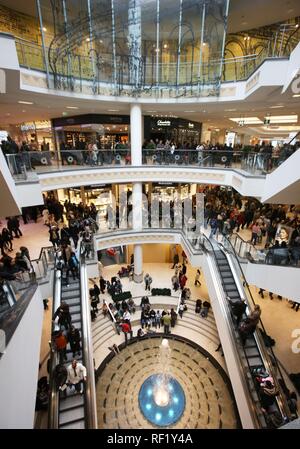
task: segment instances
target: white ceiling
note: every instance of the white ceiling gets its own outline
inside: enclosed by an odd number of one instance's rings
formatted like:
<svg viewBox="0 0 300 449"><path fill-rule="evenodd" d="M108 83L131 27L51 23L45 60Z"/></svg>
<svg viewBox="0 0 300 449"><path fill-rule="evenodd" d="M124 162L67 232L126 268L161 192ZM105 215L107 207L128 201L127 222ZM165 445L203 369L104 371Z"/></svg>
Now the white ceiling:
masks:
<svg viewBox="0 0 300 449"><path fill-rule="evenodd" d="M247 100L236 102L218 102L218 98L215 103L189 104L147 104L142 105L144 115L159 115L168 116L172 115L207 124L212 128L224 128L255 135L281 135L283 131L274 128L269 132L262 126L249 126L240 128L229 118L259 117L262 121L267 114L272 116L296 114L300 117L300 98L293 98L289 90L281 95L281 88L261 88L255 95L255 99L250 96ZM99 113L111 115L130 114L130 105L123 102L103 101L70 98L66 97L21 91L17 93L7 94L1 94L0 111L0 125L2 129L12 124L18 124L29 121L62 117L65 112L70 116L92 113ZM18 104L18 100L33 101L33 105ZM79 109L67 109L66 106L75 106ZM300 126L300 118L297 123L292 126ZM272 106L284 106L281 108L272 108ZM290 131L283 133L288 135Z"/></svg>

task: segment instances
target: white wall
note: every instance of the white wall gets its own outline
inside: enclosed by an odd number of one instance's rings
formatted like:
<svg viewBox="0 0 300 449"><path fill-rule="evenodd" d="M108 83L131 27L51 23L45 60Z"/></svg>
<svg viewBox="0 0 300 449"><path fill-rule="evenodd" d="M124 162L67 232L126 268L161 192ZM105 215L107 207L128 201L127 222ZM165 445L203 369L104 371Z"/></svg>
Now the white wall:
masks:
<svg viewBox="0 0 300 449"><path fill-rule="evenodd" d="M293 301L300 302L300 268L288 267L250 263L246 264L244 271L247 281L250 285L254 285L267 291L283 296L283 297Z"/></svg>
<svg viewBox="0 0 300 449"><path fill-rule="evenodd" d="M19 64L18 59L15 42L14 38L13 38L8 35L4 33L1 33L0 37L1 59L1 68L6 69L19 70Z"/></svg>
<svg viewBox="0 0 300 449"><path fill-rule="evenodd" d="M43 198L42 195L41 187L38 181L36 182L28 182L20 183L16 184L16 188L18 197L18 203L20 207L27 207L40 205L44 204Z"/></svg>
<svg viewBox="0 0 300 449"><path fill-rule="evenodd" d="M291 204L298 204L300 201L300 173L299 169L300 165L300 150L298 150L291 156L273 172L266 177L265 185L262 200L264 202Z"/></svg>
<svg viewBox="0 0 300 449"><path fill-rule="evenodd" d="M43 305L41 295L38 288L24 314L20 323L6 349L6 353L2 357L0 361L0 428L7 429L29 429L33 428L34 422L36 395L36 391L39 371L39 361L43 316Z"/></svg>
<svg viewBox="0 0 300 449"><path fill-rule="evenodd" d="M1 194L0 199L1 197L0 204L0 217L11 216L20 214L18 196L15 184L11 174L9 170L4 156L1 150L0 153L0 190Z"/></svg>

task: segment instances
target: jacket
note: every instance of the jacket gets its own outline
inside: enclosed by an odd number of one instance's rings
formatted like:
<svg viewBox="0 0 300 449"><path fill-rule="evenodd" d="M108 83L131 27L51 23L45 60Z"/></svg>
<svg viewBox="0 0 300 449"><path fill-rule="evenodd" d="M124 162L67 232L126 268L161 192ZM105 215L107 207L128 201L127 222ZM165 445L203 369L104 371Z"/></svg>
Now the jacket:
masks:
<svg viewBox="0 0 300 449"><path fill-rule="evenodd" d="M69 365L67 369L68 373L67 382L73 384L73 385L78 383L84 379L87 375L87 372L85 367L79 362L77 362L77 365L75 369L72 367L72 364Z"/></svg>

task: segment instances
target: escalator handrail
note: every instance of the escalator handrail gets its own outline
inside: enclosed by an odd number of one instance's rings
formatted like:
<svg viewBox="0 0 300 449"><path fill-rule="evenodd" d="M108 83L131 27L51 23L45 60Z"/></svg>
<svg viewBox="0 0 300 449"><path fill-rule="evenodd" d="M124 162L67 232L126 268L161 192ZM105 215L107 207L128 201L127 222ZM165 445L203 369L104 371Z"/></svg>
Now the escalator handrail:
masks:
<svg viewBox="0 0 300 449"><path fill-rule="evenodd" d="M236 352L235 350L235 354L239 356L239 366L240 370L243 375L242 381L247 389L250 395L246 395L249 407L253 420L255 423L257 428L260 428L261 426L260 420L258 416L258 412L256 407L254 398L252 397L252 393L251 388L249 383L249 379L247 375L246 368L241 361L238 348ZM215 263L221 284L222 284L222 278L220 270L218 265L216 256L215 251L212 244L206 236L203 233L202 235L205 241L207 241L212 250ZM237 347L236 339L231 326L229 328L232 343ZM251 368L247 356L243 347L243 350L246 362L247 363L249 372L251 373ZM227 319L232 322L232 317L230 311L229 314L227 306L225 309L225 313L227 313ZM203 245L204 250L208 252L205 247L204 242ZM252 402L250 404L250 397L252 398ZM255 385L253 381L253 386L255 389Z"/></svg>
<svg viewBox="0 0 300 449"><path fill-rule="evenodd" d="M273 378L277 388L281 396L281 400L282 404L278 404L281 410L282 415L290 419L291 417L288 405L285 396L275 374ZM247 289L247 291L251 299L253 305L255 306L256 304L253 297L239 260L231 243L230 240L225 237L225 239L229 244L231 249L231 253L236 261L239 267L242 276L243 284ZM267 355L267 351L264 343L260 334L256 331L256 337L260 344L259 346L263 353L262 355L265 362L267 363L270 374L272 374L274 370L273 369L272 363ZM277 370L284 383L284 378L276 357L273 351L272 347L269 347L270 351ZM265 328L261 319L259 321L260 326L265 334L267 335ZM223 244L218 245L223 247L225 252L227 251Z"/></svg>
<svg viewBox="0 0 300 449"><path fill-rule="evenodd" d="M95 375L95 371L93 355L93 350L91 326L91 322L90 305L88 291L87 267L86 266L85 255L80 252L80 264L79 268L80 272L80 277L79 281L80 285L81 313L82 336L81 334L82 349L83 363L87 371L87 379L85 383L84 397L85 419L86 429L97 429L97 411L96 398Z"/></svg>
<svg viewBox="0 0 300 449"><path fill-rule="evenodd" d="M49 389L50 393L48 411L48 429L58 429L59 425L59 393L57 390L54 375L55 368L59 362L59 358L57 352L52 350L52 344L51 347L50 365L49 374L49 381L50 387ZM53 294L52 311L52 317L57 309L61 303L61 275L60 271L56 269L56 258L55 256L54 265ZM52 322L51 327L51 338L54 331L57 330L58 325Z"/></svg>

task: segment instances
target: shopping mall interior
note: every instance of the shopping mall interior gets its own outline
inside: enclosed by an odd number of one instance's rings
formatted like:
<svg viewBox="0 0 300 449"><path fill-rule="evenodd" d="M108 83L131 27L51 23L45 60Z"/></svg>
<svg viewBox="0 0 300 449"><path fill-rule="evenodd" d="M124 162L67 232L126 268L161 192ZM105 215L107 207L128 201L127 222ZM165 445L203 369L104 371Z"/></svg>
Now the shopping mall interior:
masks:
<svg viewBox="0 0 300 449"><path fill-rule="evenodd" d="M210 429L300 429L300 275L300 0L29 0L0 0L0 188L0 429L102 429L111 430L146 429L150 431Z"/></svg>

